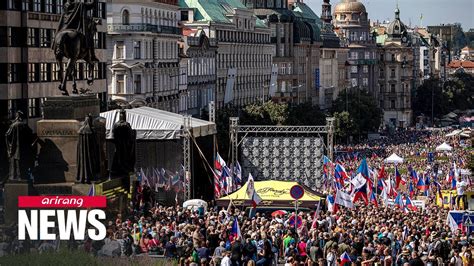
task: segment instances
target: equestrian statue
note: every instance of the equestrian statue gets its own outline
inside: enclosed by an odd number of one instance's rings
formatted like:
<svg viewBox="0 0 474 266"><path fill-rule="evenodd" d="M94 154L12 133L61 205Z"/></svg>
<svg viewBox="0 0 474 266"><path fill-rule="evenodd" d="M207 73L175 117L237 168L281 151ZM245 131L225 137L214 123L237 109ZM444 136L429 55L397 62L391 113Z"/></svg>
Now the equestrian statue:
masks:
<svg viewBox="0 0 474 266"><path fill-rule="evenodd" d="M75 2L75 0L67 0L64 6L64 10L62 15L53 41L52 46L59 69L61 83L59 89L63 95L68 96L69 94L66 88L66 84L69 77L73 82L73 88L72 93L77 95L76 80L76 62L81 59L85 61L88 67L87 82L89 86L93 84L94 62L98 62L94 50L94 36L97 31L96 25L101 22L88 16L88 11L93 10L97 8L97 0L90 2ZM65 73L64 72L63 57L68 58Z"/></svg>

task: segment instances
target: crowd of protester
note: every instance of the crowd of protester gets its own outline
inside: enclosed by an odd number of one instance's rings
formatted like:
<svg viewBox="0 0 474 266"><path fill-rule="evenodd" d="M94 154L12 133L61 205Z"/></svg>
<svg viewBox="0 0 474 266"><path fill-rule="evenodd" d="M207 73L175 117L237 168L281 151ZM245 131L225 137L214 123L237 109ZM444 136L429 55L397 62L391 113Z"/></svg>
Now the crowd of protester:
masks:
<svg viewBox="0 0 474 266"><path fill-rule="evenodd" d="M397 207L380 204L376 207L359 201L353 209L341 207L329 212L326 208L297 213L302 217L302 225L297 229L288 222L291 212L274 215L258 211L251 216L248 211L249 206L235 206L231 204L224 209L212 205L208 208L186 209L179 206L163 206L153 200L151 189L142 186L125 213L107 221L107 237L102 241L86 240L80 243L69 240L67 247L73 249L82 249L99 256L148 256L175 261L181 265L297 265L428 265L443 265L466 266L474 265L474 234L464 227L454 229L446 223L449 210L435 205L435 192L425 198L426 202L424 209L406 211ZM426 155L445 140L441 135L418 131L403 131L388 139L384 138L359 145L337 146L336 162L343 164L349 174L353 175L363 157L367 157L370 166L377 170L383 165L383 159L394 152L405 158L415 158L397 166L424 171L430 169L437 163L439 176L445 176L455 161L461 167L471 154L459 147L459 142L450 143L456 148L449 154L437 154L436 157L447 157L447 160L428 163ZM22 253L32 245L40 251L57 248L57 242L26 243L12 240L16 237L12 234L0 244L0 249L9 243L16 243L14 247L10 244L10 252Z"/></svg>

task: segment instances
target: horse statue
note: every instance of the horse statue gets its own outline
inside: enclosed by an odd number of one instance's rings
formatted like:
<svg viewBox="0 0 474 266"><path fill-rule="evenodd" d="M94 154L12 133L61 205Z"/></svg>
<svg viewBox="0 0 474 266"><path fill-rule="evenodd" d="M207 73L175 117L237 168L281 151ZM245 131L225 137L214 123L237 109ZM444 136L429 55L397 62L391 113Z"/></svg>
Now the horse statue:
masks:
<svg viewBox="0 0 474 266"><path fill-rule="evenodd" d="M83 59L87 64L87 83L89 86L93 84L94 63L98 61L94 52L94 42L93 37L97 31L97 25L101 21L87 17L87 11L96 8L97 0L89 3L85 2L76 2L73 0L67 0L64 6L64 12L61 17L56 35L55 34L52 48L59 68L59 77L61 82L58 88L62 93L62 95L68 96L69 94L66 88L68 77L73 81L73 85L72 94L78 94L76 82L76 61ZM66 65L65 71L63 61L65 56L68 59Z"/></svg>

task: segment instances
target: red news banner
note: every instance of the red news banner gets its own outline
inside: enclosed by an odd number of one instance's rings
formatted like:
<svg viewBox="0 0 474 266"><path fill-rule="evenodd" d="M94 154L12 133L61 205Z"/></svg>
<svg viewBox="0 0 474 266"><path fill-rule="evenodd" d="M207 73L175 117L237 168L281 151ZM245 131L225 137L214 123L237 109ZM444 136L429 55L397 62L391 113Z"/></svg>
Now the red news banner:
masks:
<svg viewBox="0 0 474 266"><path fill-rule="evenodd" d="M106 234L106 228L103 222L106 218L106 213L102 209L106 208L107 201L105 196L18 196L18 240L25 240L27 237L32 240L56 240L58 235L60 240L84 240L86 235L93 240L101 240L105 238ZM52 229L57 228L57 230Z"/></svg>
<svg viewBox="0 0 474 266"><path fill-rule="evenodd" d="M105 196L18 196L18 207L21 208L106 208L106 204L107 204Z"/></svg>

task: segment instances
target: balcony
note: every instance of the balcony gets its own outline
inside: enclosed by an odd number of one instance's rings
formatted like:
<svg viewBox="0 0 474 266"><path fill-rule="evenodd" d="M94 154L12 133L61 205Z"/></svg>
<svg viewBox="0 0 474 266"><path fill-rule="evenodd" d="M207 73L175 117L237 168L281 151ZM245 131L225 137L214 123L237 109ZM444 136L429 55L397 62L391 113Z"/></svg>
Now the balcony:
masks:
<svg viewBox="0 0 474 266"><path fill-rule="evenodd" d="M136 32L144 32L161 33L170 34L181 35L181 29L177 27L169 26L164 26L148 24L141 23L138 23L134 24L130 24L126 25L122 24L109 24L107 25L107 29L108 33L115 33Z"/></svg>

